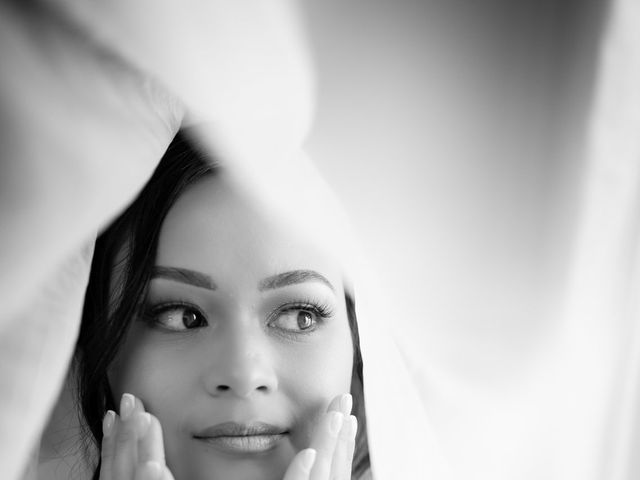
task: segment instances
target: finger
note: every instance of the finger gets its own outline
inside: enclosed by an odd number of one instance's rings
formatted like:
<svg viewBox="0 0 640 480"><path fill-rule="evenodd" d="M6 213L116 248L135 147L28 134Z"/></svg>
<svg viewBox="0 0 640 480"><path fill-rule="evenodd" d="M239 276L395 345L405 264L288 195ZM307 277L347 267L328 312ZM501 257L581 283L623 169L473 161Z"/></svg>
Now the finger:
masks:
<svg viewBox="0 0 640 480"><path fill-rule="evenodd" d="M138 462L143 463L151 461L158 462L162 467L165 463L165 455L163 441L162 429L160 423L156 417L150 414L150 424L146 433L140 439L138 443Z"/></svg>
<svg viewBox="0 0 640 480"><path fill-rule="evenodd" d="M142 412L142 406L141 402L137 402L133 395L126 393L122 397L120 405L120 424L115 439L115 451L113 459L112 468L113 480L126 480L134 478L137 462L138 464L138 441L146 432L150 425L150 414Z"/></svg>
<svg viewBox="0 0 640 480"><path fill-rule="evenodd" d="M351 473L353 456L355 449L355 436L357 429L357 420L355 416L348 416L345 420L341 429L332 461L331 472L331 480L346 480L351 479Z"/></svg>
<svg viewBox="0 0 640 480"><path fill-rule="evenodd" d="M316 458L316 451L310 448L301 451L295 456L292 462L289 466L286 472L283 480L308 480L312 468Z"/></svg>
<svg viewBox="0 0 640 480"><path fill-rule="evenodd" d="M348 418L351 413L353 404L352 394L347 393L343 395L342 396L340 402L340 408L341 414L342 412L345 417L345 419Z"/></svg>
<svg viewBox="0 0 640 480"><path fill-rule="evenodd" d="M312 480L324 480L328 479L330 474L332 461L339 433L342 427L344 416L342 413L332 411L323 415L311 443L311 448L315 449L317 453L314 465L310 478Z"/></svg>
<svg viewBox="0 0 640 480"><path fill-rule="evenodd" d="M101 455L100 480L113 480L112 471L112 465L115 452L115 437L118 426L118 421L116 413L112 410L108 410L103 419L102 430L103 428L103 435L101 447Z"/></svg>
<svg viewBox="0 0 640 480"><path fill-rule="evenodd" d="M345 419L339 434L333 456L331 467L331 474L330 478L333 480L343 480L347 479L346 472L347 458L352 425L350 421Z"/></svg>
<svg viewBox="0 0 640 480"><path fill-rule="evenodd" d="M350 393L346 393L341 395L336 396L330 403L327 409L327 412L332 411L336 411L341 413L346 416L350 415L352 408L353 401Z"/></svg>
<svg viewBox="0 0 640 480"><path fill-rule="evenodd" d="M346 471L348 474L347 478L351 478L352 467L353 463L353 459L355 451L356 437L358 428L358 424L357 417L351 415L348 421L350 424L350 436L348 445L347 450L347 458Z"/></svg>

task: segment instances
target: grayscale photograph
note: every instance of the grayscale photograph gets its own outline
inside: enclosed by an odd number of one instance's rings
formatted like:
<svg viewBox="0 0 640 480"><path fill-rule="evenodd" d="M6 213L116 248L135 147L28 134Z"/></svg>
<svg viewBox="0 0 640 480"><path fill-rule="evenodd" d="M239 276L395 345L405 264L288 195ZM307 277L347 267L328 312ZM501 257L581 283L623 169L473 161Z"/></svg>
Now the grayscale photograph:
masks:
<svg viewBox="0 0 640 480"><path fill-rule="evenodd" d="M0 0L0 480L639 480L640 473L640 0Z"/></svg>

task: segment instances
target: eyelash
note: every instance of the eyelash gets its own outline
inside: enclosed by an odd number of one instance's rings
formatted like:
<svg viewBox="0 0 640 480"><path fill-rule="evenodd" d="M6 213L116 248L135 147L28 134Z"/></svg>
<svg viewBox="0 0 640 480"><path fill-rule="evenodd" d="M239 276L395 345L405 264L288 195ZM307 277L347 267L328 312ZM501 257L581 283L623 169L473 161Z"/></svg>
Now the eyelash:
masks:
<svg viewBox="0 0 640 480"><path fill-rule="evenodd" d="M275 314L296 310L303 310L312 312L322 319L326 319L333 316L333 309L328 304L307 299L307 300L293 302L287 303L275 309L269 317L270 318Z"/></svg>

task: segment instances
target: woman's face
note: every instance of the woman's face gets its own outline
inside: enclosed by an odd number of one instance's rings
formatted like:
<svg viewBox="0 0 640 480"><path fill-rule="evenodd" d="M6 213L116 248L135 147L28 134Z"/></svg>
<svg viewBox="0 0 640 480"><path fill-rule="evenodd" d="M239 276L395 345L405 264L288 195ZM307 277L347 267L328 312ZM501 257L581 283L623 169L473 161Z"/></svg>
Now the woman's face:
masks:
<svg viewBox="0 0 640 480"><path fill-rule="evenodd" d="M180 197L169 213L160 232L155 272L149 286L144 318L135 319L109 374L115 398L128 391L137 396L162 423L168 464L177 479L281 479L294 453L308 446L314 423L333 397L350 389L353 350L339 266L297 234L295 225L281 225L268 220L251 201L239 194L222 174L199 182ZM316 235L323 236L320 224Z"/></svg>

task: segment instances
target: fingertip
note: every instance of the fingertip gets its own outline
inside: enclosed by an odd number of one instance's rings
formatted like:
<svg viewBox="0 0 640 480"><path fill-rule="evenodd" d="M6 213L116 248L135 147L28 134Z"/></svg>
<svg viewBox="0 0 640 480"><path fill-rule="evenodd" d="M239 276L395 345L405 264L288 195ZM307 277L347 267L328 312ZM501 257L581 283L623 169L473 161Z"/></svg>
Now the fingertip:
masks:
<svg viewBox="0 0 640 480"><path fill-rule="evenodd" d="M300 466L304 473L310 473L311 470L315 462L316 457L317 453L315 449L309 448L300 452Z"/></svg>
<svg viewBox="0 0 640 480"><path fill-rule="evenodd" d="M311 475L311 471L316 464L317 454L317 450L313 448L307 448L300 451L294 458L286 472L283 480L309 480ZM315 469L313 474L319 474Z"/></svg>
<svg viewBox="0 0 640 480"><path fill-rule="evenodd" d="M350 429L352 433L354 437L358 429L358 421L356 416L352 415L350 415L348 421L349 421Z"/></svg>
<svg viewBox="0 0 640 480"><path fill-rule="evenodd" d="M103 419L102 427L103 431L103 437L108 438L113 432L113 428L115 423L115 419L116 415L114 411L108 410L105 415Z"/></svg>
<svg viewBox="0 0 640 480"><path fill-rule="evenodd" d="M351 394L347 393L343 394L340 398L340 410L344 415L348 415L351 413L353 404L353 399Z"/></svg>
<svg viewBox="0 0 640 480"><path fill-rule="evenodd" d="M115 444L118 431L118 418L116 413L112 410L108 410L103 419L103 434L100 451L101 465L101 475L105 476L100 478L111 478L112 462L113 464L115 453Z"/></svg>
<svg viewBox="0 0 640 480"><path fill-rule="evenodd" d="M134 396L129 393L124 393L121 398L120 407L120 415L123 421L127 421L131 416L134 410L136 401Z"/></svg>

